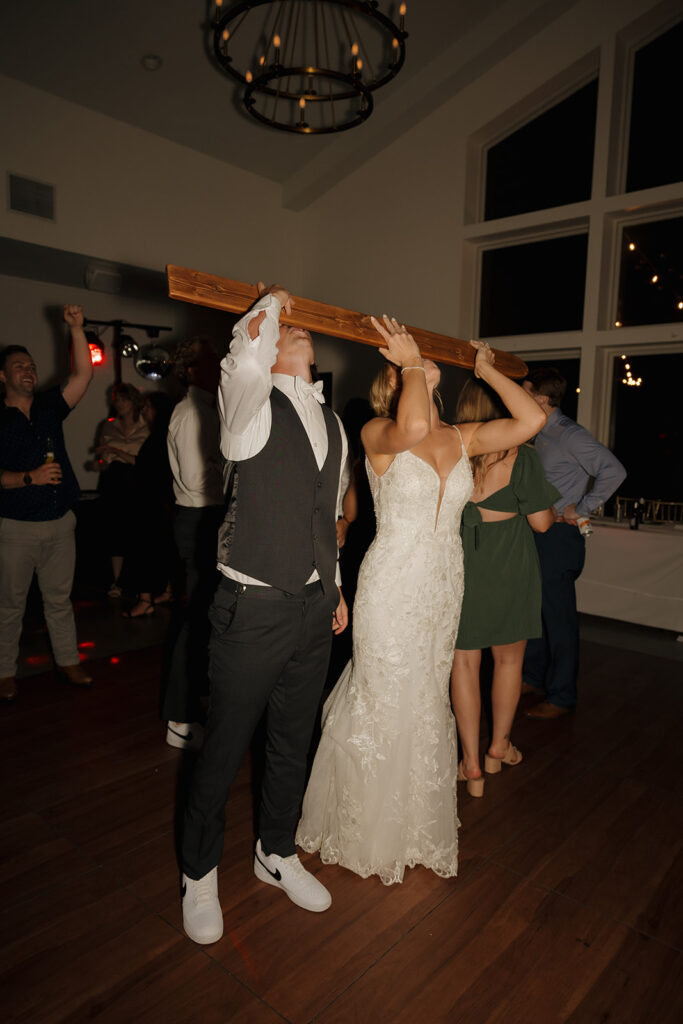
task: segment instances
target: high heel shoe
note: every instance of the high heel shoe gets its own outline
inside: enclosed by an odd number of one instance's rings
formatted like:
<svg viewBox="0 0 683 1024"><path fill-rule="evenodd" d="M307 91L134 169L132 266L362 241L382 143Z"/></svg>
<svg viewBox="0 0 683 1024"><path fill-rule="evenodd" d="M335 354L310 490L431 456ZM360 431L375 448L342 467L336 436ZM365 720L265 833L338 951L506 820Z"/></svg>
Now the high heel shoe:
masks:
<svg viewBox="0 0 683 1024"><path fill-rule="evenodd" d="M153 601L143 600L141 599L132 607L143 606L142 610L135 614L133 612L133 608L122 612L122 617L129 619L134 619L153 615L155 610Z"/></svg>
<svg viewBox="0 0 683 1024"><path fill-rule="evenodd" d="M502 768L502 764L513 766L518 765L524 759L522 754L510 741L506 754L501 758L497 758L492 756L487 753L485 756L485 762L484 769L487 774L495 774L501 772Z"/></svg>
<svg viewBox="0 0 683 1024"><path fill-rule="evenodd" d="M470 796L475 797L483 797L485 780L483 776L476 778L469 778L465 773L462 760L458 767L458 771L456 777L457 781L467 781L467 790Z"/></svg>

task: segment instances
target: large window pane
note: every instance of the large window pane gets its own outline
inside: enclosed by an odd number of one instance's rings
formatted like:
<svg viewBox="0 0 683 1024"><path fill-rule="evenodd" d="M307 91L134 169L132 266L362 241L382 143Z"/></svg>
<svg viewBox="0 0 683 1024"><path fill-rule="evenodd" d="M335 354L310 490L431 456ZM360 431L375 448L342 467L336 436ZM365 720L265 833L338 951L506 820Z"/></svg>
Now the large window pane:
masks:
<svg viewBox="0 0 683 1024"><path fill-rule="evenodd" d="M578 330L582 329L587 249L587 234L581 234L483 251L479 335L485 337Z"/></svg>
<svg viewBox="0 0 683 1024"><path fill-rule="evenodd" d="M489 149L487 157L485 219L489 220L572 203L590 198L591 190L598 82L594 80Z"/></svg>
<svg viewBox="0 0 683 1024"><path fill-rule="evenodd" d="M634 63L633 86L627 174L627 192L683 180L683 149L680 136L680 112L683 99L683 75L681 71L683 48L683 21L636 52Z"/></svg>
<svg viewBox="0 0 683 1024"><path fill-rule="evenodd" d="M683 216L626 227L623 232L617 316L617 323L625 326L632 325L682 322L683 316L683 280Z"/></svg>
<svg viewBox="0 0 683 1024"><path fill-rule="evenodd" d="M683 376L683 354L629 355L625 349L614 361L614 380L613 451L628 470L627 478L620 488L620 494L633 498L660 499L664 501L683 501L683 420L680 413L680 393ZM629 379L642 381L641 385L621 383Z"/></svg>

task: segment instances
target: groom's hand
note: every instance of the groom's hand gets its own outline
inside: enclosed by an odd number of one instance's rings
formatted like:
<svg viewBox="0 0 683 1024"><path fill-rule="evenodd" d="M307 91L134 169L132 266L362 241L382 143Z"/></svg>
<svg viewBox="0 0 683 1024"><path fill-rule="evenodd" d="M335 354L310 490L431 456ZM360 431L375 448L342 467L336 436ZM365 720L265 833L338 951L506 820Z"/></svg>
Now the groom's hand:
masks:
<svg viewBox="0 0 683 1024"><path fill-rule="evenodd" d="M257 285L258 294L260 299L267 294L273 294L280 302L281 306L289 316L291 316L293 301L287 289L280 285L274 284L267 287L263 282L259 281Z"/></svg>
<svg viewBox="0 0 683 1024"><path fill-rule="evenodd" d="M339 590L339 603L333 615L333 633L336 635L344 631L344 630L348 624L348 609L340 588Z"/></svg>

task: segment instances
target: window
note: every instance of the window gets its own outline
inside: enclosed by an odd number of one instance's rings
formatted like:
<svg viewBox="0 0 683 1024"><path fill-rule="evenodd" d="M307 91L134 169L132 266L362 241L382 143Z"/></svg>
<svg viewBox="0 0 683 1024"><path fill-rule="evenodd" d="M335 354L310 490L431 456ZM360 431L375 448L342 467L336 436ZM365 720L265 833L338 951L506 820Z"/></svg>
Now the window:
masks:
<svg viewBox="0 0 683 1024"><path fill-rule="evenodd" d="M587 234L578 234L486 250L482 254L479 337L484 337L580 330L582 326L587 248Z"/></svg>
<svg viewBox="0 0 683 1024"><path fill-rule="evenodd" d="M622 326L679 322L683 321L683 216L623 227L618 304L615 325Z"/></svg>
<svg viewBox="0 0 683 1024"><path fill-rule="evenodd" d="M673 183L683 179L683 148L680 141L680 110L683 97L683 77L681 73L681 54L683 50L683 21L637 51L634 59L632 99L626 189L631 191Z"/></svg>
<svg viewBox="0 0 683 1024"><path fill-rule="evenodd" d="M489 220L572 203L588 199L591 191L598 83L595 79L489 149L487 155L485 219Z"/></svg>
<svg viewBox="0 0 683 1024"><path fill-rule="evenodd" d="M627 480L620 487L620 494L634 498L659 499L663 501L683 501L683 462L680 457L683 446L683 422L680 415L680 383L683 373L683 353L629 356L626 349L613 360L614 385L613 396L613 451L628 470ZM640 380L641 384L628 384L629 376L632 381Z"/></svg>

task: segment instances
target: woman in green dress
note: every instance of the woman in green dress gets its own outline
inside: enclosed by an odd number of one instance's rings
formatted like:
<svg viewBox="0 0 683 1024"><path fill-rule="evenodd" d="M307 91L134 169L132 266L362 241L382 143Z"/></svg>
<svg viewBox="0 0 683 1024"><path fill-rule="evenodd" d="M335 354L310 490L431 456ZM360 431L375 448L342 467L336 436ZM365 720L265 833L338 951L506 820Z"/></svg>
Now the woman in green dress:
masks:
<svg viewBox="0 0 683 1024"><path fill-rule="evenodd" d="M480 767L479 748L481 702L479 676L482 649L491 647L494 664L492 695L493 735L485 759L486 773L500 772L502 763L516 765L523 757L510 741L511 729L521 691L523 657L527 639L542 636L540 567L532 531L545 532L555 520L551 504L561 496L546 480L538 456L530 445L471 459L474 482L473 498L464 508L461 527L465 569L465 589L452 672L451 696L463 752L458 778L466 782L470 795L483 796L484 778ZM488 421L506 414L496 406L494 395L482 384L471 379L462 390L456 412L456 422Z"/></svg>

